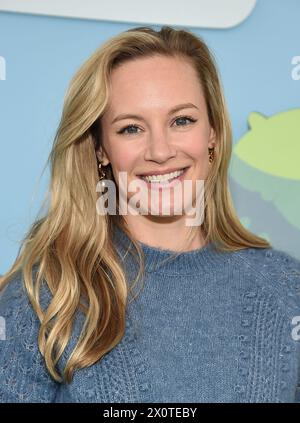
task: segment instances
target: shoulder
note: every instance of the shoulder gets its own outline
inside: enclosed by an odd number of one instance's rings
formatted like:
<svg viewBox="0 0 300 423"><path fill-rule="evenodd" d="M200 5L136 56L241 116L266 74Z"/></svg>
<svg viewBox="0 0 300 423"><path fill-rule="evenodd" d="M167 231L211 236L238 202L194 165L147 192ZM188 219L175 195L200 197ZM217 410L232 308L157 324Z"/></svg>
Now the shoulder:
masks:
<svg viewBox="0 0 300 423"><path fill-rule="evenodd" d="M269 279L273 276L280 276L284 279L289 279L290 277L292 281L300 283L300 260L285 251L271 247L272 248L246 248L233 253L233 257L234 261L238 261L244 268L250 268L263 277Z"/></svg>
<svg viewBox="0 0 300 423"><path fill-rule="evenodd" d="M33 310L29 297L25 288L24 281L23 273L20 269L9 281L4 288L0 293L0 314L3 315L8 313L11 317L15 317L22 312L33 312ZM50 301L51 294L45 283L43 283L40 295L41 304L44 306ZM34 282L38 268L36 264L32 270L32 276Z"/></svg>
<svg viewBox="0 0 300 423"><path fill-rule="evenodd" d="M25 311L29 309L30 305L29 299L26 292L23 282L22 272L19 270L9 281L4 288L0 293L0 315L6 318L12 319L16 318L21 310Z"/></svg>
<svg viewBox="0 0 300 423"><path fill-rule="evenodd" d="M281 295L282 300L287 300L292 307L300 308L300 260L285 251L271 247L272 248L247 248L237 251L232 254L233 263L243 272L251 277L254 283L263 289L270 290L275 294Z"/></svg>

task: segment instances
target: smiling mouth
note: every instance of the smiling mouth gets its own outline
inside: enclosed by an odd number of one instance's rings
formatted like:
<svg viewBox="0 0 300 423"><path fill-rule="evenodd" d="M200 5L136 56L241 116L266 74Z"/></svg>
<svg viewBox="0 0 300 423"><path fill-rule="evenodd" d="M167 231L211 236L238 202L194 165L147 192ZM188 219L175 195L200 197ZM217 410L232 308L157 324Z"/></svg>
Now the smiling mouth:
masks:
<svg viewBox="0 0 300 423"><path fill-rule="evenodd" d="M185 167L176 171L166 174L159 175L139 176L139 178L150 184L153 184L168 185L169 183L178 179L182 179L183 175L185 175L186 172L189 167Z"/></svg>

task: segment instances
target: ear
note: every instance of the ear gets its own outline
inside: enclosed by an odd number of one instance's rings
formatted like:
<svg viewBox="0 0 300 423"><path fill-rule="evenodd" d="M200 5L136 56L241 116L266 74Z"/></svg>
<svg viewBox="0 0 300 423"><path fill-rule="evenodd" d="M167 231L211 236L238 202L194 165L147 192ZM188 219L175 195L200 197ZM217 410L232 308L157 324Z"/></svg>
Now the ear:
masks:
<svg viewBox="0 0 300 423"><path fill-rule="evenodd" d="M103 166L107 166L110 162L106 153L103 147L100 147L96 152L97 157L99 161Z"/></svg>
<svg viewBox="0 0 300 423"><path fill-rule="evenodd" d="M212 148L216 146L216 137L215 130L211 127L210 131L209 144L209 148Z"/></svg>

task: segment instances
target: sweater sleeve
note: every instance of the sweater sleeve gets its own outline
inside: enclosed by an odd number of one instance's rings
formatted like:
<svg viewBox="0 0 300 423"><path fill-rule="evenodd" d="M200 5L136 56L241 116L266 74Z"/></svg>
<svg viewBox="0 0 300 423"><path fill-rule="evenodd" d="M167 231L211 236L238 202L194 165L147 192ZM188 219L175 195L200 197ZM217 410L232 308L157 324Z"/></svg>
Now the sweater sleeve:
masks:
<svg viewBox="0 0 300 423"><path fill-rule="evenodd" d="M286 281L290 290L290 299L293 300L295 310L298 310L297 317L300 313L300 261L293 256L288 253L281 250L275 250L275 254L271 254L270 256L276 268L278 267L280 273L280 277L279 279L281 282ZM300 404L300 340L297 340L298 361L298 365L297 384L295 395L295 402Z"/></svg>
<svg viewBox="0 0 300 423"><path fill-rule="evenodd" d="M258 272L266 278L267 278L271 285L275 285L278 286L278 282L287 288L288 296L282 294L282 303L287 306L286 298L288 298L288 307L295 312L294 316L300 316L300 260L288 253L282 250L272 248L270 249L257 249L251 248L237 253L237 255L247 261L247 265L252 267L253 272ZM297 354L297 384L295 394L295 402L300 404L300 339L295 342Z"/></svg>
<svg viewBox="0 0 300 423"><path fill-rule="evenodd" d="M280 250L278 253L278 259L282 275L282 279L285 277L291 290L291 298L293 298L295 302L295 307L298 311L297 316L299 316L300 312L300 260L299 260L287 253ZM297 384L295 396L295 402L300 404L300 344L300 340L297 340L298 352L298 371Z"/></svg>
<svg viewBox="0 0 300 423"><path fill-rule="evenodd" d="M275 278L272 279L273 281L277 279L282 283L286 283L290 291L290 300L292 300L294 305L293 309L297 311L297 317L300 313L300 261L293 256L286 252L281 250L274 250L274 249L270 252L265 253L272 261L274 268L274 272L279 272L280 277L275 279ZM298 362L297 385L295 395L295 402L300 404L300 341L297 339Z"/></svg>
<svg viewBox="0 0 300 423"><path fill-rule="evenodd" d="M291 259L292 263L293 263L291 271L291 275L294 281L294 289L296 290L297 296L298 302L297 300L299 312L298 315L298 319L297 321L299 322L300 310L300 262L299 260L295 260ZM295 401L296 403L300 403L300 339L298 339L297 342L299 346L298 347L298 381L296 391ZM299 333L299 328L298 331Z"/></svg>
<svg viewBox="0 0 300 423"><path fill-rule="evenodd" d="M45 365L44 359L39 350L37 341L40 323L38 318L34 311L23 286L23 279L20 271L6 286L0 297L0 403L55 402L55 397L60 385L52 378Z"/></svg>

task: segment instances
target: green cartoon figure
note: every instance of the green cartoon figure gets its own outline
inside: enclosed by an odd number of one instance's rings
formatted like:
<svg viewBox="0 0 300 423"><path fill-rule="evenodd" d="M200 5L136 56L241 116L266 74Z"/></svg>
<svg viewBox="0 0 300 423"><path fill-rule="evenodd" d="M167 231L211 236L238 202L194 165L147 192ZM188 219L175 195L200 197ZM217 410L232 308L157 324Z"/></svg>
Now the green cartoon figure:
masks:
<svg viewBox="0 0 300 423"><path fill-rule="evenodd" d="M291 224L300 230L300 109L293 109L268 118L256 112L251 113L248 120L250 129L238 142L233 148L233 154L230 166L230 174L235 181L248 190L260 193L264 200L271 201L284 218Z"/></svg>

